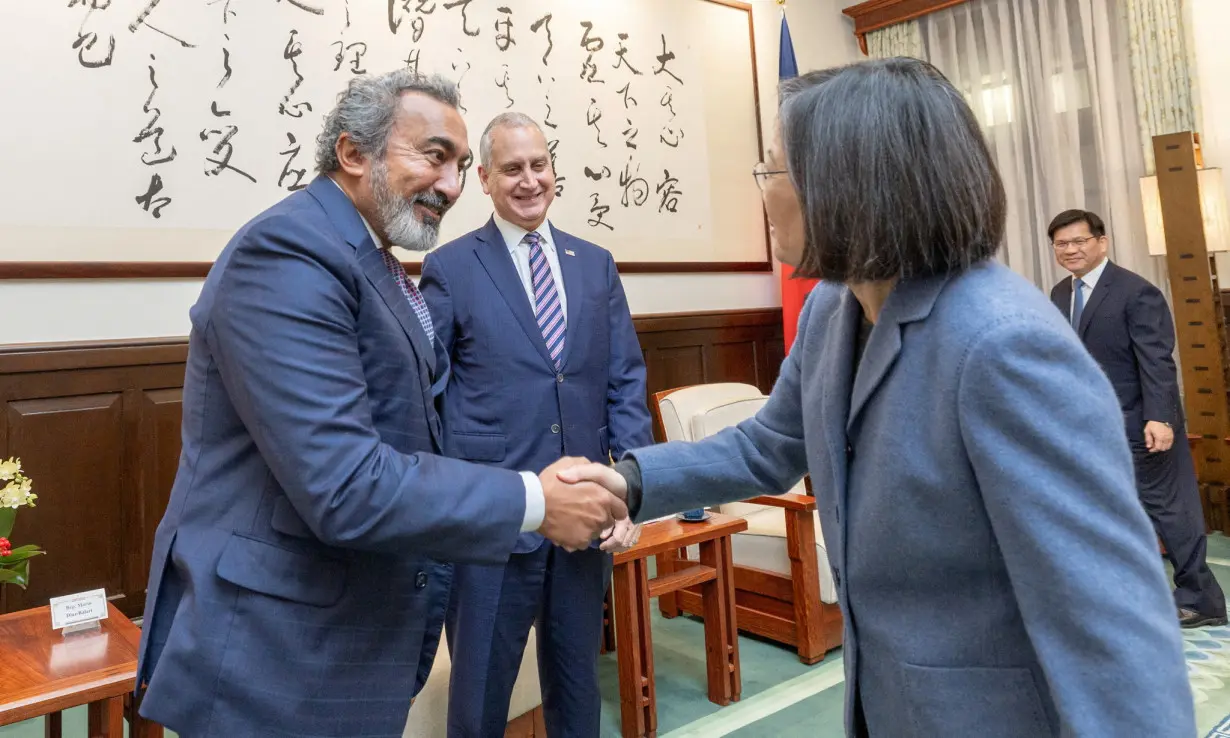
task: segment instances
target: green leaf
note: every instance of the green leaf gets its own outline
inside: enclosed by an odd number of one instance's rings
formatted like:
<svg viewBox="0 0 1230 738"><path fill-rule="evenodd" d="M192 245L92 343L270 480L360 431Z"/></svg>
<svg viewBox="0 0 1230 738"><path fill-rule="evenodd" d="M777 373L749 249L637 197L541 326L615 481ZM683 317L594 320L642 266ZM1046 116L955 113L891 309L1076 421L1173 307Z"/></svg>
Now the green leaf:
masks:
<svg viewBox="0 0 1230 738"><path fill-rule="evenodd" d="M29 580L29 561L23 561L12 567L0 568L0 582L11 583L16 584L24 589L27 587Z"/></svg>
<svg viewBox="0 0 1230 738"><path fill-rule="evenodd" d="M0 566L5 566L29 559L31 557L45 553L35 545L27 545L12 549L8 556L0 557Z"/></svg>
<svg viewBox="0 0 1230 738"><path fill-rule="evenodd" d="M14 508L6 508L0 508L0 537L7 538L11 533L13 529L17 510Z"/></svg>

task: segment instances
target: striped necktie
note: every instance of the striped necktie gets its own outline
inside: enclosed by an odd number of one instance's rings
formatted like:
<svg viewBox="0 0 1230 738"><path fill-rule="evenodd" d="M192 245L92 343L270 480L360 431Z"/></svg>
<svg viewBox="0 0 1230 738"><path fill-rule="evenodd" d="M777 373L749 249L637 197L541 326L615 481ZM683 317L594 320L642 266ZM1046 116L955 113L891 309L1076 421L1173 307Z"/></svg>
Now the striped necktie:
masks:
<svg viewBox="0 0 1230 738"><path fill-rule="evenodd" d="M534 296L534 305L537 322L556 370L561 369L560 357L564 347L566 322L552 272L541 246L541 236L536 232L530 232L523 239L529 246L529 260Z"/></svg>

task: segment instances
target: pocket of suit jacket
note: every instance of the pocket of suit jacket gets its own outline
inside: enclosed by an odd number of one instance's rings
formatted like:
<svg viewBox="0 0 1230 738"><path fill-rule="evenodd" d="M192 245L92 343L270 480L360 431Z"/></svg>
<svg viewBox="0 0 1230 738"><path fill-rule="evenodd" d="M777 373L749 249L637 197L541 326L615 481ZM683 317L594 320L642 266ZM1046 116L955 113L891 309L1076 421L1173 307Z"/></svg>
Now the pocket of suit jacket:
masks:
<svg viewBox="0 0 1230 738"><path fill-rule="evenodd" d="M328 607L336 604L344 593L347 575L347 564L341 561L290 550L262 540L233 532L224 547L216 568L217 575L224 580L243 588L270 596L319 607Z"/></svg>

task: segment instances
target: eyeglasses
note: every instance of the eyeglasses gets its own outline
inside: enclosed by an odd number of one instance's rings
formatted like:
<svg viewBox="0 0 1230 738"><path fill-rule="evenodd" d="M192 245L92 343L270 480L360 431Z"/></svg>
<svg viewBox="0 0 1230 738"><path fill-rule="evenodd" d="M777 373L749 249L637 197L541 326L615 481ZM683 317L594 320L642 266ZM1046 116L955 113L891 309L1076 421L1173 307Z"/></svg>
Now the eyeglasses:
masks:
<svg viewBox="0 0 1230 738"><path fill-rule="evenodd" d="M1081 248L1089 241L1099 239L1095 236L1091 236L1089 237L1072 239L1065 241L1056 241L1052 243L1053 248L1060 251L1064 250L1071 245Z"/></svg>
<svg viewBox="0 0 1230 738"><path fill-rule="evenodd" d="M783 174L787 174L787 170L768 170L764 162L757 162L753 168L753 175L758 186L763 193L764 187L764 183L768 176Z"/></svg>

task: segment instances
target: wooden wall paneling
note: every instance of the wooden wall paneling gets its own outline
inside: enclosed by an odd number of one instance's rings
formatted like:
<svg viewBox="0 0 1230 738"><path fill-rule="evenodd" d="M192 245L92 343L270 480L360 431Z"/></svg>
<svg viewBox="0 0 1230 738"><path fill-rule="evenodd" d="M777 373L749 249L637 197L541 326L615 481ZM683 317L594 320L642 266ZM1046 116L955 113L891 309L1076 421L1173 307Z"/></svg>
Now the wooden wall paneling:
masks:
<svg viewBox="0 0 1230 738"><path fill-rule="evenodd" d="M154 533L166 506L179 462L182 388L188 346L184 338L0 347L0 457L21 456L40 496L37 507L20 511L14 543L37 542L50 553L33 561L30 590L0 586L0 613L46 604L47 598L104 586L119 610L131 618L142 614ZM699 382L739 381L770 390L783 357L781 309L640 316L633 319L646 357L649 392Z"/></svg>

